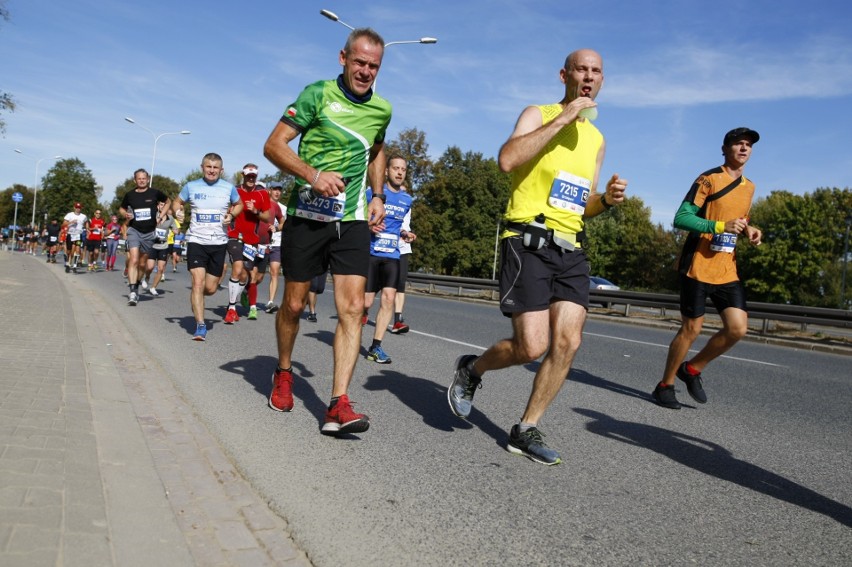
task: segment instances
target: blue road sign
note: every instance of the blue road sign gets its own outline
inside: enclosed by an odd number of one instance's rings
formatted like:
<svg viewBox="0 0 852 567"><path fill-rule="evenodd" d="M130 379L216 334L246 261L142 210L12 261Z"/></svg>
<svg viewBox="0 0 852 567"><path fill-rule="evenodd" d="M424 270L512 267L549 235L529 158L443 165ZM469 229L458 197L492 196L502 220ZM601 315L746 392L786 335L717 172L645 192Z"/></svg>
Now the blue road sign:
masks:
<svg viewBox="0 0 852 567"><path fill-rule="evenodd" d="M23 198L23 197L22 193L18 192L14 192L12 195L12 200L17 203L22 202Z"/></svg>

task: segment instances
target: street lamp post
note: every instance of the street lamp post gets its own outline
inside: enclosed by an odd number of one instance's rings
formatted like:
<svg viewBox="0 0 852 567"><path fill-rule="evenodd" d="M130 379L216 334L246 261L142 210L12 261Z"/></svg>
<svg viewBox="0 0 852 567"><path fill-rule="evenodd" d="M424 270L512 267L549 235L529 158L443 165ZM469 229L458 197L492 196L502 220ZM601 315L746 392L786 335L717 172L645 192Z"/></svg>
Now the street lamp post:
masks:
<svg viewBox="0 0 852 567"><path fill-rule="evenodd" d="M153 182L157 147L157 144L160 138L167 135L188 135L192 133L188 130L184 130L176 132L165 132L158 135L143 125L136 123L131 117L125 117L125 121L136 125L150 133L154 138L154 142L152 159L152 163L149 180L149 187L151 187Z"/></svg>
<svg viewBox="0 0 852 567"><path fill-rule="evenodd" d="M405 40L388 42L384 44L385 48L391 45L404 44L412 44L416 43L423 44L434 44L438 42L437 38L431 37L423 37L416 40ZM328 19L339 23L349 29L354 31L355 28L339 19L337 15L329 10L323 9L319 13ZM374 81L373 88L374 92L376 89L376 81Z"/></svg>
<svg viewBox="0 0 852 567"><path fill-rule="evenodd" d="M841 308L846 310L847 306L845 297L847 269L849 249L849 241L850 225L852 225L852 214L846 216L845 221L846 228L845 233L844 243L843 266L841 281Z"/></svg>
<svg viewBox="0 0 852 567"><path fill-rule="evenodd" d="M497 221L497 226L495 240L494 257L492 269L492 280L496 279L496 270L498 257L500 229L501 220L499 217Z"/></svg>
<svg viewBox="0 0 852 567"><path fill-rule="evenodd" d="M337 22L346 27L354 31L355 28L339 19L339 18L335 13L325 9L320 11L321 15L333 21Z"/></svg>
<svg viewBox="0 0 852 567"><path fill-rule="evenodd" d="M34 183L33 189L34 193L33 198L33 208L32 213L31 226L35 227L36 204L38 187L38 175L40 163L45 160L50 159L57 160L62 158L62 156L58 155L56 156L52 156L46 157L36 160ZM14 151L19 154L35 159L21 151L20 149L15 149Z"/></svg>

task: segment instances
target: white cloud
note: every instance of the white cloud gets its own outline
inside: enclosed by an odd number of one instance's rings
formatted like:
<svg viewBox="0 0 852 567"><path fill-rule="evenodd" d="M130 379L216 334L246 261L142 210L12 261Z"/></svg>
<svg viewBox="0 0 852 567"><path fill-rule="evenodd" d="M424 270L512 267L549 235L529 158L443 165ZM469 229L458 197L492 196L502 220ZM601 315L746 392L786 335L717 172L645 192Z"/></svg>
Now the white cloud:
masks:
<svg viewBox="0 0 852 567"><path fill-rule="evenodd" d="M787 46L783 49L776 45L758 47L735 44L712 48L691 44L669 45L648 55L639 69L607 68L607 85L600 99L622 107L687 106L734 101L769 101L800 98L820 98L852 95L852 47L847 38L821 38L806 43L805 47Z"/></svg>

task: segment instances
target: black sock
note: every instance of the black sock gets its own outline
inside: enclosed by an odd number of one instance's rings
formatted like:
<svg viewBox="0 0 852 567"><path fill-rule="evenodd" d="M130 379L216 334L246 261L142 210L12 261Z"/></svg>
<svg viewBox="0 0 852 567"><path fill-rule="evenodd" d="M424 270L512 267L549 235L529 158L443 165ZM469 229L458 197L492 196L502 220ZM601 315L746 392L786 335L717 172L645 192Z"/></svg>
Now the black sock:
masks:
<svg viewBox="0 0 852 567"><path fill-rule="evenodd" d="M394 323L398 323L402 321L402 314L401 312L397 312L395 313L394 314Z"/></svg>
<svg viewBox="0 0 852 567"><path fill-rule="evenodd" d="M380 340L373 339L370 349L371 350L377 347L381 346L382 341Z"/></svg>
<svg viewBox="0 0 852 567"><path fill-rule="evenodd" d="M332 397L329 404L328 409L330 410L335 406L339 399L339 397Z"/></svg>

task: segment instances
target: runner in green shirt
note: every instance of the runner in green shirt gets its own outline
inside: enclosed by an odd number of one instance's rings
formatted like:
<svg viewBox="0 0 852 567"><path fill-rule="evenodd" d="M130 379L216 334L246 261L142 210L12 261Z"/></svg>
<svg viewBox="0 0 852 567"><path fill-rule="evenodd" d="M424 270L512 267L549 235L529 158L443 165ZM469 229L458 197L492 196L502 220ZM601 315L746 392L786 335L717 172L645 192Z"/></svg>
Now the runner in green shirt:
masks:
<svg viewBox="0 0 852 567"><path fill-rule="evenodd" d="M287 217L282 232L282 266L285 279L284 299L276 320L278 361L268 402L271 409L284 412L292 410L292 352L312 279L330 269L333 276L338 320L334 343L334 364L332 398L320 432L331 435L365 432L369 427L369 417L353 411L347 392L361 346L361 317L370 251L370 228L383 222L385 197L382 191L386 164L384 141L391 114L391 105L374 93L372 88L382 61L385 41L372 29L358 29L351 33L338 57L344 71L336 80L322 81L309 85L287 109L265 144L264 155L279 169L296 177L296 187L287 203ZM299 136L298 154L288 145ZM365 201L367 186L374 188L370 202Z"/></svg>

